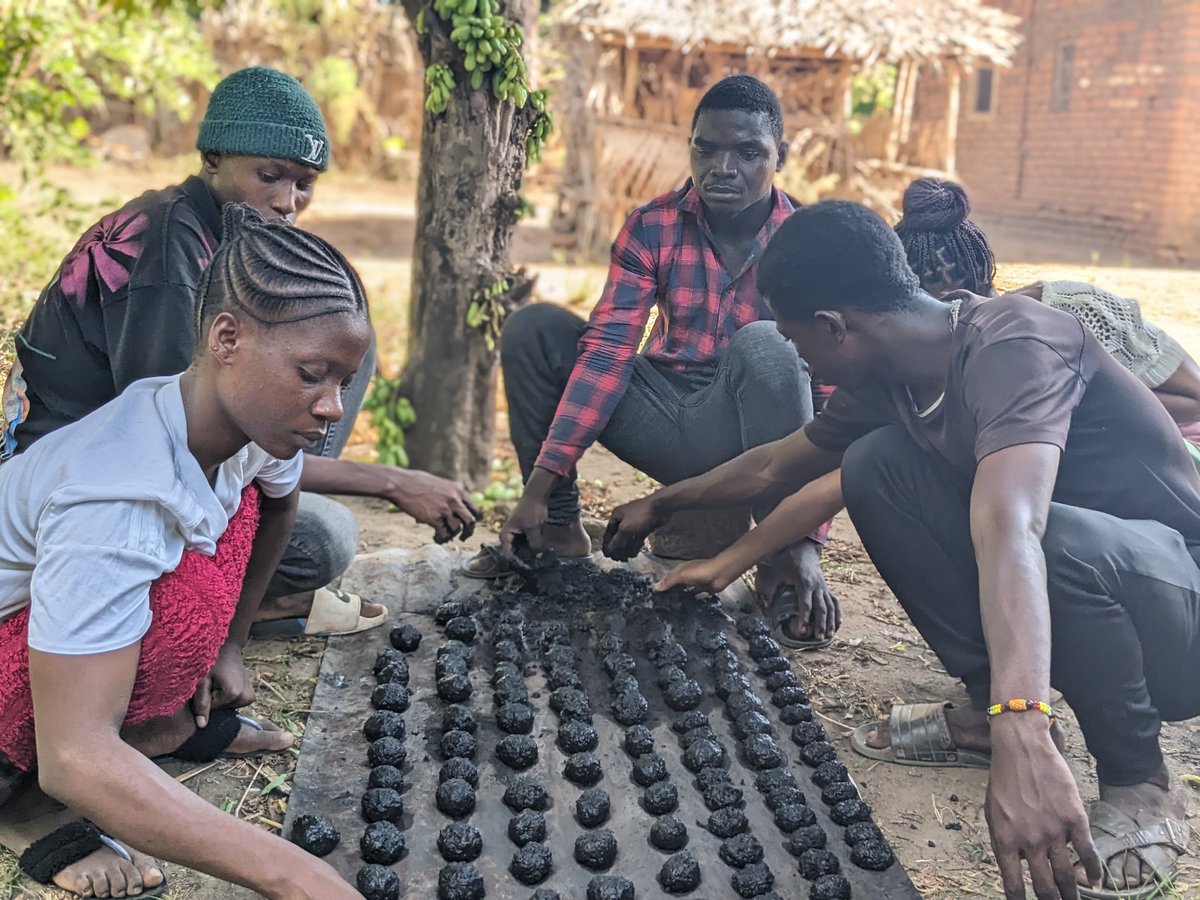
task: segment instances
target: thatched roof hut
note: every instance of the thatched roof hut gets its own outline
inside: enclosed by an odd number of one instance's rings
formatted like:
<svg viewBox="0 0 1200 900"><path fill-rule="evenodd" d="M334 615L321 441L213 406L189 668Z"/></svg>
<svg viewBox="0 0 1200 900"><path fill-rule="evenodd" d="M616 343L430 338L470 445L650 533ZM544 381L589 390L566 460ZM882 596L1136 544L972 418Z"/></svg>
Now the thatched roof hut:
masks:
<svg viewBox="0 0 1200 900"><path fill-rule="evenodd" d="M912 112L918 73L923 66L944 70L955 85L962 71L978 64L1007 65L1019 40L1014 17L974 0L573 0L557 13L557 37L568 65L559 119L568 150L555 229L570 234L576 247L587 254L601 253L631 208L682 182L687 172L686 137L695 103L711 84L730 73L749 72L770 83L782 97L785 115L792 150L810 181L837 174L843 181L872 156L891 166L917 158L927 166L953 171L958 90L951 90L944 121L921 119L923 129L940 126L936 133L914 134ZM895 103L889 116L853 139L847 129L853 73L882 62L898 65Z"/></svg>

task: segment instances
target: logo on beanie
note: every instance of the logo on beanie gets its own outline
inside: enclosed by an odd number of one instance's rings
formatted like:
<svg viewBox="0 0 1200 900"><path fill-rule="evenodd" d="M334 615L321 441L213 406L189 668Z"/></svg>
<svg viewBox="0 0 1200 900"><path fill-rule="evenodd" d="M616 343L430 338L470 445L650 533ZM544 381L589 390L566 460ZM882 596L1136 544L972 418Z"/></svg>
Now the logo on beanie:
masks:
<svg viewBox="0 0 1200 900"><path fill-rule="evenodd" d="M314 137L312 134L305 133L305 137L308 143L308 153L301 160L318 165L322 162L323 153L325 146L325 141Z"/></svg>

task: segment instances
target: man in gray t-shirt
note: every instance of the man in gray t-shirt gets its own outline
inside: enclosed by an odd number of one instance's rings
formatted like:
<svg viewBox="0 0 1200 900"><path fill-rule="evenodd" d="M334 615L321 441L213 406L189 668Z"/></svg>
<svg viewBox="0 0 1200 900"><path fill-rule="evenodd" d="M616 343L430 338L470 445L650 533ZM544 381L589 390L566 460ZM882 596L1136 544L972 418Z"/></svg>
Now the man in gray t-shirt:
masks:
<svg viewBox="0 0 1200 900"><path fill-rule="evenodd" d="M626 557L663 517L679 510L745 503L764 492L800 490L755 531L714 560L690 564L666 583L717 588L762 552L845 506L872 560L948 673L963 680L972 703L962 710L932 704L895 706L889 723L868 723L856 731L852 745L867 756L901 764L989 767L986 812L1007 898L1024 897L1022 859L1039 897L1096 897L1168 882L1187 847L1186 794L1164 761L1159 744L1160 722L1200 716L1200 477L1168 413L1075 317L1022 296L985 300L963 292L937 300L922 291L896 235L879 216L857 204L830 201L799 211L780 228L759 262L758 284L778 324L821 380L839 385L823 411L801 433L748 452L719 468L616 510L607 552ZM1077 786L1056 745L1062 742L1048 698L1052 684L1072 707L1097 766L1101 797L1085 814ZM1104 894L1083 887L1103 883Z"/></svg>

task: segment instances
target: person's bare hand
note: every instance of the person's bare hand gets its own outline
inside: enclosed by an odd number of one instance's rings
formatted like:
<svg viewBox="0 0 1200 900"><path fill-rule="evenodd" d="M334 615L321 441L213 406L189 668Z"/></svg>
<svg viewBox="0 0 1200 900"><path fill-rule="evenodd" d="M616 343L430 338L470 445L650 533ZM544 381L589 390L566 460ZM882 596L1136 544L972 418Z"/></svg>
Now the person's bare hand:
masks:
<svg viewBox="0 0 1200 900"><path fill-rule="evenodd" d="M501 546L504 557L512 559L514 542L517 535L522 535L530 548L535 554L541 552L544 548L543 528L548 520L548 504L526 492L522 497L501 529Z"/></svg>
<svg viewBox="0 0 1200 900"><path fill-rule="evenodd" d="M652 497L646 497L619 506L613 512L605 532L602 545L604 555L617 561L626 561L637 555L646 539L661 523L654 510Z"/></svg>
<svg viewBox="0 0 1200 900"><path fill-rule="evenodd" d="M292 869L293 875L285 886L266 894L272 900L361 900L361 895L353 886L343 879L333 867L319 859L310 857L297 867Z"/></svg>
<svg viewBox="0 0 1200 900"><path fill-rule="evenodd" d="M820 565L821 546L808 539L782 551L771 561L770 567L774 572L774 586L770 590L777 590L779 586L787 585L793 588L797 598L796 620L798 624L798 637L807 640L825 640L833 637L842 624L842 614L837 597L829 590Z"/></svg>
<svg viewBox="0 0 1200 900"><path fill-rule="evenodd" d="M1027 866L1037 900L1079 900L1076 872L1068 848L1073 847L1092 885L1099 883L1103 873L1076 783L1066 763L1055 747L1041 713L1009 713L992 720L992 761L985 808L992 844L1000 870L1006 900L1023 900L1027 897L1022 871L1022 860Z"/></svg>
<svg viewBox="0 0 1200 900"><path fill-rule="evenodd" d="M681 588L701 593L721 593L737 576L730 576L725 570L719 557L711 559L687 561L677 566L669 572L654 586L654 590L660 592L676 588Z"/></svg>
<svg viewBox="0 0 1200 900"><path fill-rule="evenodd" d="M397 470L396 485L385 497L417 521L434 529L436 543L445 543L457 536L464 540L470 538L481 515L464 487L459 483L424 472L413 470Z"/></svg>
<svg viewBox="0 0 1200 900"><path fill-rule="evenodd" d="M231 640L222 646L212 669L196 689L191 704L197 727L202 728L207 725L212 709L235 709L245 707L254 701L255 693L251 679L245 667L240 647Z"/></svg>

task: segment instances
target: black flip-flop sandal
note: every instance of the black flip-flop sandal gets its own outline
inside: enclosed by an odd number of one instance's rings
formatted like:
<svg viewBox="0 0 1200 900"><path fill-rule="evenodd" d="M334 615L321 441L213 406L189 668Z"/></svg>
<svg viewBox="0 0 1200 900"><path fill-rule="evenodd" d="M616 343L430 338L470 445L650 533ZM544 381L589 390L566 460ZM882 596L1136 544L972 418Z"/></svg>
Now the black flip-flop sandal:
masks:
<svg viewBox="0 0 1200 900"><path fill-rule="evenodd" d="M243 725L248 725L259 731L266 730L260 722L229 709L212 710L207 726L198 729L177 749L164 757L194 763L205 763L220 759L242 759L272 754L283 751L258 751L250 753L231 753L226 750L236 739Z"/></svg>
<svg viewBox="0 0 1200 900"><path fill-rule="evenodd" d="M78 819L57 828L33 843L19 857L18 866L25 875L41 884L53 885L53 879L58 873L104 847L108 847L127 861L132 863L132 857L125 847L102 832L88 819ZM167 891L168 883L165 878L161 884L152 888L145 888L135 897L142 898L159 898Z"/></svg>

